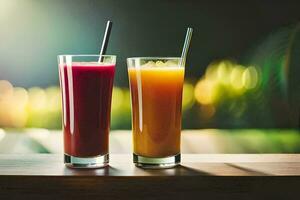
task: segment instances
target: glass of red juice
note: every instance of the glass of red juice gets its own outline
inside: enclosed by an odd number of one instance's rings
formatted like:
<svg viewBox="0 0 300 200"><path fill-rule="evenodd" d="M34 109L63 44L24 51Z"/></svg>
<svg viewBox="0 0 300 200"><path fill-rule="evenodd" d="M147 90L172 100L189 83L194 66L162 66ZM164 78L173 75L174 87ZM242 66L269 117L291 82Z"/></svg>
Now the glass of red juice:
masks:
<svg viewBox="0 0 300 200"><path fill-rule="evenodd" d="M105 55L100 57L99 55L58 55L58 64L61 90L62 94L62 115L64 142L64 161L66 166L74 168L99 168L108 165L109 159L109 138L110 122L111 102L114 76L115 72L116 56L112 55Z"/></svg>

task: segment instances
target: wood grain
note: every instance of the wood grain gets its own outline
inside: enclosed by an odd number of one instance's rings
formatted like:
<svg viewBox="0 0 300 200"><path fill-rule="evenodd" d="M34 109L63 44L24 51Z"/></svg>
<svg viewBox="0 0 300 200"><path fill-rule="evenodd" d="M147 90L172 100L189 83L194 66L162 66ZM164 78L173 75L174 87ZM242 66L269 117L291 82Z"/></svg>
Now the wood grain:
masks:
<svg viewBox="0 0 300 200"><path fill-rule="evenodd" d="M300 155L294 154L233 154L206 154L202 155L194 154L182 155L183 161L181 166L172 169L158 170L143 170L132 165L132 155L111 155L110 166L104 169L90 170L75 170L64 167L61 155L45 154L19 155L0 155L0 199L66 199L86 199L90 198L105 199L223 199L267 199L271 198L298 199L300 183Z"/></svg>

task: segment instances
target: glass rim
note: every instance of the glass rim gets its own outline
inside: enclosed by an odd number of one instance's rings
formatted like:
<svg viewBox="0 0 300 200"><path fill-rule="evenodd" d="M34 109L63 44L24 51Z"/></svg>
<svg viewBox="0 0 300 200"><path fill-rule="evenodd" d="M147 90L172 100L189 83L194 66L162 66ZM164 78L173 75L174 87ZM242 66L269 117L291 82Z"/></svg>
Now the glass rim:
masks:
<svg viewBox="0 0 300 200"><path fill-rule="evenodd" d="M174 60L181 60L181 57L130 57L126 59L129 60L140 59L149 60L169 60L173 59Z"/></svg>
<svg viewBox="0 0 300 200"><path fill-rule="evenodd" d="M60 54L59 56L58 54L58 58L60 56L64 56L79 57L100 57L100 55L98 54ZM116 57L116 55L102 55L102 57Z"/></svg>

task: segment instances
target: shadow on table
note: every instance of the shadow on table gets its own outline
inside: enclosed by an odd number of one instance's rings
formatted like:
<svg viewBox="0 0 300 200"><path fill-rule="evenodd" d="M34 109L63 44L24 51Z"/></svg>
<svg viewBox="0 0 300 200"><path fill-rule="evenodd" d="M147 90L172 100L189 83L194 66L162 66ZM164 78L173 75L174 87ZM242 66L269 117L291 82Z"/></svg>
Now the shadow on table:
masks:
<svg viewBox="0 0 300 200"><path fill-rule="evenodd" d="M180 165L175 168L176 172L175 175L200 175L204 176L211 175L213 174L204 171L192 168L187 166L181 165Z"/></svg>
<svg viewBox="0 0 300 200"><path fill-rule="evenodd" d="M137 176L215 176L219 174L236 175L262 176L267 176L272 175L261 171L256 169L252 169L248 167L247 168L236 164L230 163L224 163L218 164L214 163L208 167L204 164L199 170L199 165L197 168L189 167L191 166L180 165L173 168L165 169L144 169L131 165L127 167L122 166L118 167L107 166L103 168L97 169L75 169L64 167L64 175L77 176Z"/></svg>
<svg viewBox="0 0 300 200"><path fill-rule="evenodd" d="M77 176L125 176L129 175L138 176L190 176L201 175L199 176L212 175L208 173L200 170L199 170L188 167L186 166L180 165L178 166L173 168L167 169L144 169L136 167L129 167L125 170L124 168L120 169L110 166L104 168L96 169L74 169L65 167L64 170L64 175Z"/></svg>
<svg viewBox="0 0 300 200"><path fill-rule="evenodd" d="M241 166L236 165L238 164L226 163L226 165L233 168L243 172L244 173L248 175L255 176L269 176L272 174L270 174L256 170L257 169L255 169L246 168Z"/></svg>
<svg viewBox="0 0 300 200"><path fill-rule="evenodd" d="M177 167L166 169L144 169L138 168L134 171L140 171L142 170L145 175L158 176L196 176L196 175L200 176L204 176L211 175L210 173L205 172L201 170L195 169L187 166L181 165L175 166Z"/></svg>
<svg viewBox="0 0 300 200"><path fill-rule="evenodd" d="M66 167L64 169L64 174L66 175L75 176L73 175L82 176L102 176L115 175L120 174L120 170L114 167L108 166L107 167L96 169L74 169Z"/></svg>

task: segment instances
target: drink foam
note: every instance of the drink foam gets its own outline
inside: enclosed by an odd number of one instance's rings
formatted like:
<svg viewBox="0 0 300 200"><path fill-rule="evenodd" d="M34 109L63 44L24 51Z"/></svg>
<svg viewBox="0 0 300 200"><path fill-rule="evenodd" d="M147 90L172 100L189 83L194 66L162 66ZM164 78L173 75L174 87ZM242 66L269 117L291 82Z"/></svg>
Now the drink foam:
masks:
<svg viewBox="0 0 300 200"><path fill-rule="evenodd" d="M164 62L160 60L155 62L153 61L149 61L146 63L140 66L143 68L158 68L156 67L162 68L166 68L164 67L168 68L173 67L171 68L176 68L181 67L178 65L180 64L173 61L169 60L165 62Z"/></svg>

